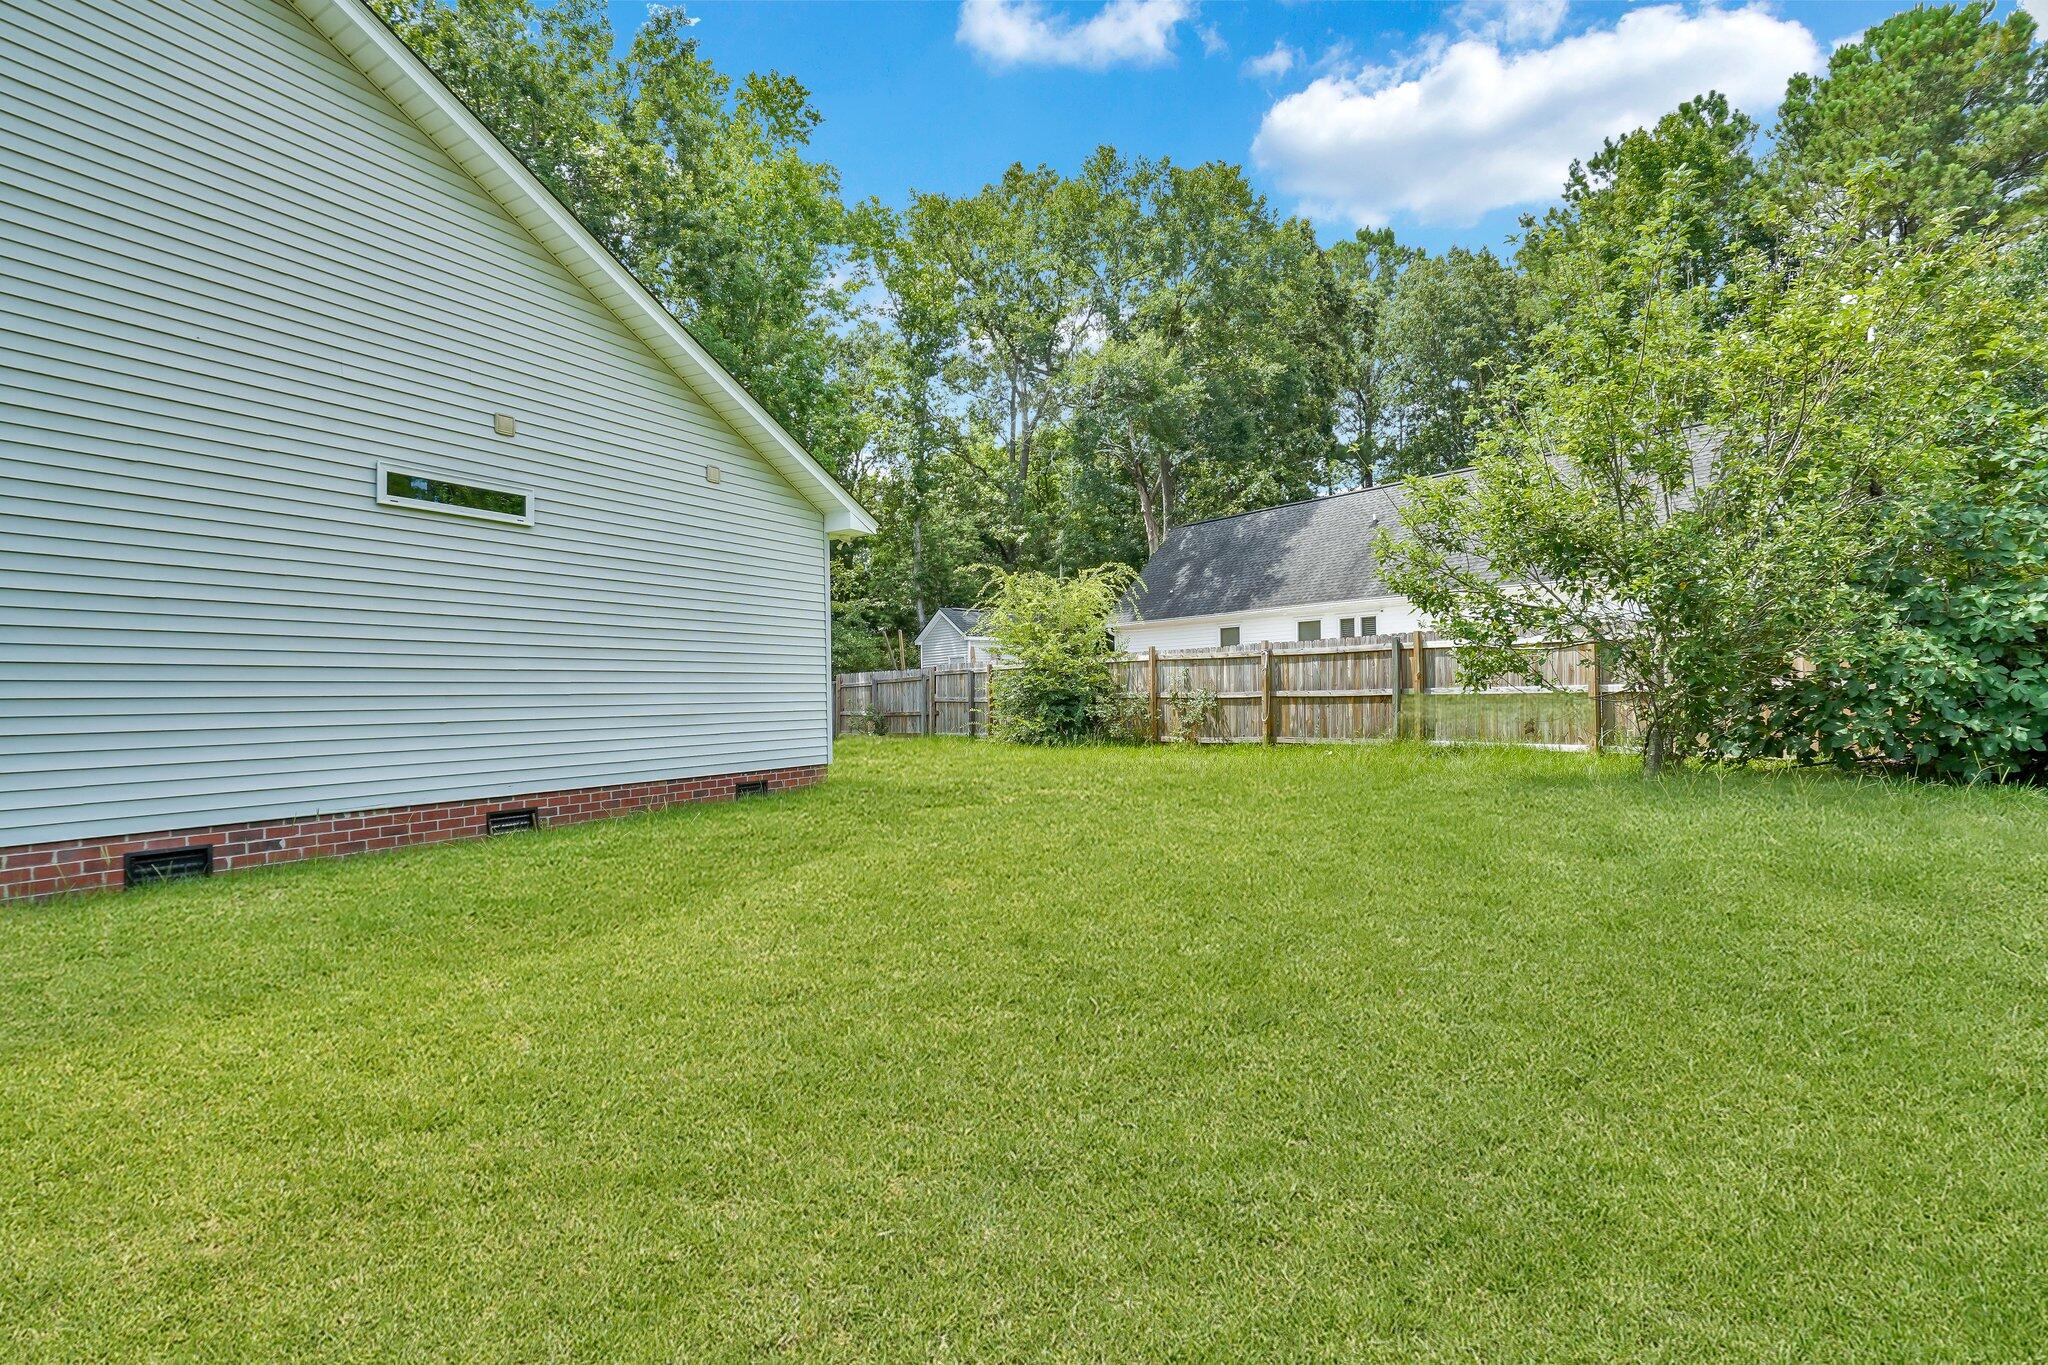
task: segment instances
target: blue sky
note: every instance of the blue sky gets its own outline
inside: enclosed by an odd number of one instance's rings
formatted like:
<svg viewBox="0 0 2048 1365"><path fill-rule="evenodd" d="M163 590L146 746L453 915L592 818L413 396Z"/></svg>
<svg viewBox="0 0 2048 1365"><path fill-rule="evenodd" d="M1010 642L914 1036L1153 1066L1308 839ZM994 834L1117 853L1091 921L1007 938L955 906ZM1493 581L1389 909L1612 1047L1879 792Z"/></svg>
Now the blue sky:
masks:
<svg viewBox="0 0 2048 1365"><path fill-rule="evenodd" d="M1457 3L1219 3L1215 0L1120 0L1067 4L1014 0L821 2L817 0L693 0L703 51L726 72L779 69L808 85L824 118L814 148L841 169L847 196L900 204L912 189L970 193L1016 160L1071 171L1100 142L1131 154L1242 162L1276 206L1311 216L1326 241L1366 223L1391 223L1404 239L1433 248L1502 243L1520 212L1548 203L1570 157L1592 153L1603 135L1641 124L1703 88L1720 88L1766 122L1790 72L1821 63L1833 45L1904 5L1883 0L1634 6L1590 0L1463 0ZM647 0L612 0L612 18L622 37L646 19Z"/></svg>

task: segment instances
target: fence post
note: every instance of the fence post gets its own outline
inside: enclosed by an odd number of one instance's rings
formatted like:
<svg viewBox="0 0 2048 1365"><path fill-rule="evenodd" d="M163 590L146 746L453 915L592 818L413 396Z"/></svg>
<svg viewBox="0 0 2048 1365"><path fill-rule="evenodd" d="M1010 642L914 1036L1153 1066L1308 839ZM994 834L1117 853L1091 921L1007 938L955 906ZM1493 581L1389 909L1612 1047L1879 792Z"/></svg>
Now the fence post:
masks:
<svg viewBox="0 0 2048 1365"><path fill-rule="evenodd" d="M1588 751L1596 755L1601 752L1602 740L1602 683L1596 642L1582 646L1582 656L1585 660L1591 703L1591 726Z"/></svg>
<svg viewBox="0 0 2048 1365"><path fill-rule="evenodd" d="M1161 701L1157 646L1147 648L1149 741L1157 745L1161 739Z"/></svg>
<svg viewBox="0 0 2048 1365"><path fill-rule="evenodd" d="M1398 639L1390 637L1386 647L1388 652L1390 683L1390 725L1389 738L1399 740L1401 732L1401 652Z"/></svg>
<svg viewBox="0 0 2048 1365"><path fill-rule="evenodd" d="M1273 667L1271 642L1261 641L1261 698L1263 742L1268 745L1274 744L1276 739L1276 722L1274 702Z"/></svg>
<svg viewBox="0 0 2048 1365"><path fill-rule="evenodd" d="M970 659L970 666L967 672L966 709L966 729L967 737L972 738L976 737L975 705L975 686L976 670L972 667Z"/></svg>
<svg viewBox="0 0 2048 1365"><path fill-rule="evenodd" d="M1415 710L1418 741L1427 742L1425 696L1428 684L1428 662L1424 632L1418 628L1414 633Z"/></svg>
<svg viewBox="0 0 2048 1365"><path fill-rule="evenodd" d="M937 665L930 670L920 669L923 705L923 735L930 738L935 732L936 702L936 687Z"/></svg>

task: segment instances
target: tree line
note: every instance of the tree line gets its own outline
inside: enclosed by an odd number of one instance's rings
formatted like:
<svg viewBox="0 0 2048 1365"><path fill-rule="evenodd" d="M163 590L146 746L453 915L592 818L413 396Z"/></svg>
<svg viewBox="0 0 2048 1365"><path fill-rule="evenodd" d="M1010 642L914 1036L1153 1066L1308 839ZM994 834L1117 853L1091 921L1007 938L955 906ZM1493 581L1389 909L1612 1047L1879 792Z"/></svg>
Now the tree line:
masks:
<svg viewBox="0 0 2048 1365"><path fill-rule="evenodd" d="M1482 652L1533 626L1597 637L1649 688L1659 754L1785 744L1784 716L1825 717L1843 695L1786 696L1780 684L1901 655L1908 579L1973 553L1929 540L1973 517L2034 545L1996 498L2029 486L2040 447L2041 218L2048 153L2048 62L2029 16L1971 2L1901 12L1835 50L1824 73L1795 75L1769 128L1707 90L1572 164L1555 208L1525 218L1510 250L1423 252L1376 228L1324 246L1306 221L1276 212L1229 162L1186 166L1100 148L1072 174L1017 165L972 195L914 193L900 206L845 202L835 170L808 151L820 114L797 82L771 73L731 79L703 57L680 8L661 9L618 51L600 0L380 0L387 18L605 244L879 517L881 534L834 551L835 665L876 667L938 607L977 600L990 567L1071 575L1104 564L1140 565L1174 525L1367 483L1471 467L1468 477L1429 481L1412 547L1386 546L1416 600ZM1471 549L1483 552L1524 584L1514 595L1449 571ZM1687 482L1704 431L1727 469L1710 496ZM2048 681L2020 679L2017 699L2048 712ZM1781 719L1773 732L1738 739L1759 704ZM1923 672L1960 665L1920 638Z"/></svg>

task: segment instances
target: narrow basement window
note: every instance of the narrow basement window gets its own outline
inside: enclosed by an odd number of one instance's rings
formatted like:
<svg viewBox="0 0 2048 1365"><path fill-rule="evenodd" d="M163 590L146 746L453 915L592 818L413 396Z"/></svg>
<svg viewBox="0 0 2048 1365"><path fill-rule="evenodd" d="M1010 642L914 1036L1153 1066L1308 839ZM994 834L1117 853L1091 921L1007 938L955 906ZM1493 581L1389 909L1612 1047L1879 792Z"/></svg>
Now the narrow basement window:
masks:
<svg viewBox="0 0 2048 1365"><path fill-rule="evenodd" d="M381 462L377 468L377 501L381 504L520 525L533 525L533 498L527 490L463 482Z"/></svg>

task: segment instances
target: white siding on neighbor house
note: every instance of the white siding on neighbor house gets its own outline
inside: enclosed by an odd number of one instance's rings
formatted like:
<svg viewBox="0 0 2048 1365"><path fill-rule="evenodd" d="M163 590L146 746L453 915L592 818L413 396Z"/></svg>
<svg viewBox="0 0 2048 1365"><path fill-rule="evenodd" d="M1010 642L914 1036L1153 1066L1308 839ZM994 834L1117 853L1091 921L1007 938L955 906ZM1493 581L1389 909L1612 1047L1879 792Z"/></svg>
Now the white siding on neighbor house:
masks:
<svg viewBox="0 0 2048 1365"><path fill-rule="evenodd" d="M1323 638L1338 638L1341 617L1375 616L1378 634L1400 634L1428 628L1425 620L1404 597L1387 597L1338 603L1308 604L1298 608L1264 609L1237 615L1172 618L1115 624L1114 631L1120 648L1131 653L1149 649L1217 648L1222 628L1238 626L1241 645L1296 641L1301 620L1319 619Z"/></svg>
<svg viewBox="0 0 2048 1365"><path fill-rule="evenodd" d="M830 744L827 574L823 518L296 13L270 0L189 0L174 6L74 0L59 6L0 5L0 707L0 845L828 761ZM373 473L380 460L422 472L531 490L536 523L529 528L377 505ZM499 412L517 419L515 439L492 434Z"/></svg>
<svg viewBox="0 0 2048 1365"><path fill-rule="evenodd" d="M919 639L919 666L924 668L953 666L987 662L990 656L990 642L982 638L965 636L943 617L935 617Z"/></svg>

